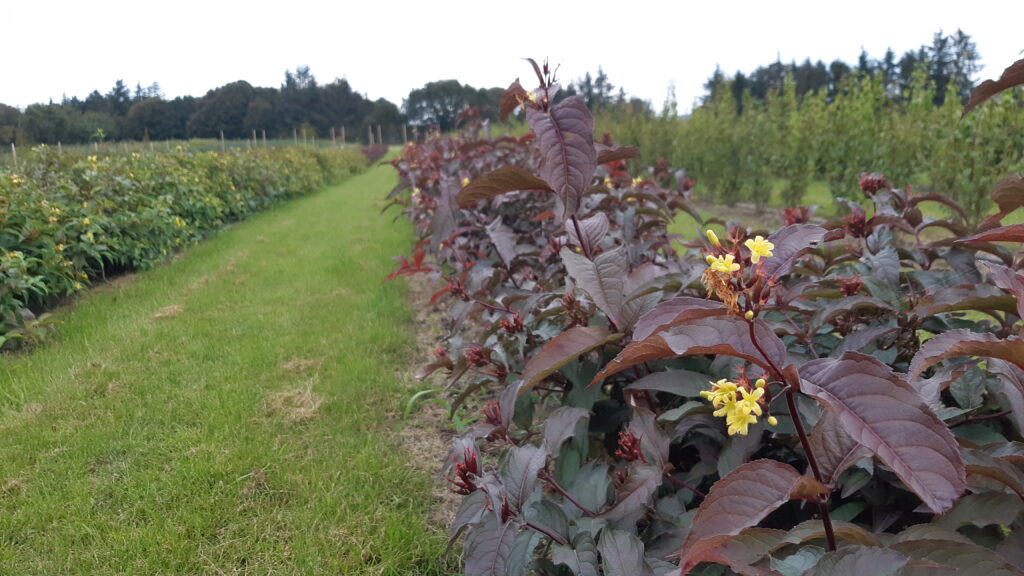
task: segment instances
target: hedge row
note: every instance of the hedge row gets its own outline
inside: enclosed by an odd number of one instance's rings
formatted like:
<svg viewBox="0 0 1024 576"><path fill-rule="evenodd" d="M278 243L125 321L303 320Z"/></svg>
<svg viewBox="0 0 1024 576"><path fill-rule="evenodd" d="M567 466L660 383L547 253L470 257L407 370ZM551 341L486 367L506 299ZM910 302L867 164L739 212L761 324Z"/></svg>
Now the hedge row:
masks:
<svg viewBox="0 0 1024 576"><path fill-rule="evenodd" d="M294 196L310 193L347 174L363 170L368 163L358 149L329 149L287 148L196 153L180 147L173 152L102 157L63 153L42 146L33 150L16 168L0 169L0 342L33 335L34 314L55 301L83 289L91 280L117 272L147 269L168 258L176 249L199 242L214 230Z"/></svg>

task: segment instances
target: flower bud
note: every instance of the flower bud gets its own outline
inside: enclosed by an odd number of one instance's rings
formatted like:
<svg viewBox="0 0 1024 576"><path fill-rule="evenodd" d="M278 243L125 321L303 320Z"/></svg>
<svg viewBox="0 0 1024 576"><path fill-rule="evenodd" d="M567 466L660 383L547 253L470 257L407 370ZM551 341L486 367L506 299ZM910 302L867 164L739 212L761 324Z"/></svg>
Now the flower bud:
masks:
<svg viewBox="0 0 1024 576"><path fill-rule="evenodd" d="M745 319L750 320L754 319L754 312L748 310L744 315Z"/></svg>
<svg viewBox="0 0 1024 576"><path fill-rule="evenodd" d="M773 416L769 416L766 420L769 426L777 426L778 424L778 419Z"/></svg>
<svg viewBox="0 0 1024 576"><path fill-rule="evenodd" d="M719 239L714 231L710 229L706 229L706 235L711 244L716 247L721 247L721 243L720 243Z"/></svg>

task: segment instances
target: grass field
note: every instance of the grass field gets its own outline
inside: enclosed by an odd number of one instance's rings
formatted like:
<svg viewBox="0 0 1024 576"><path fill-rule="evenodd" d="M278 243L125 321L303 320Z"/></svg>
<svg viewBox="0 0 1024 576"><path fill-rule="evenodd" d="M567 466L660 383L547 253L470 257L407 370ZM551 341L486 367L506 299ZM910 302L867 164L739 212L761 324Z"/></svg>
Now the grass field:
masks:
<svg viewBox="0 0 1024 576"><path fill-rule="evenodd" d="M443 537L424 526L431 499L431 479L409 467L410 456L396 443L396 416L407 393L398 376L408 362L410 314L401 284L381 282L393 266L390 256L408 252L410 229L379 213L379 201L393 183L393 170L382 167L234 226L163 268L99 286L71 307L58 312L63 322L55 339L29 355L4 357L0 378L0 574L442 574Z"/></svg>

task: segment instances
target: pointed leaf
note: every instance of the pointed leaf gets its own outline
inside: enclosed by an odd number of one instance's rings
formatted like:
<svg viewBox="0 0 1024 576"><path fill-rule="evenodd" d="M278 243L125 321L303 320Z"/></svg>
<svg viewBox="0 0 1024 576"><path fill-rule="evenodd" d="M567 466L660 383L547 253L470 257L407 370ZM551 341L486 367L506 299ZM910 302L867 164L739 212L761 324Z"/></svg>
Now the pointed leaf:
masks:
<svg viewBox="0 0 1024 576"><path fill-rule="evenodd" d="M786 366L788 358L785 346L766 323L757 318L751 323L761 349L755 346L750 336L751 327L746 320L733 316L714 316L692 320L656 334L640 341L633 341L596 375L592 383L598 382L625 369L655 359L704 354L723 355L740 358L756 364L769 373L773 362L780 367ZM761 350L769 356L762 355Z"/></svg>
<svg viewBox="0 0 1024 576"><path fill-rule="evenodd" d="M499 118L503 123L510 114L523 103L527 99L528 95L527 91L521 85L519 79L516 79L505 91L502 96L499 109Z"/></svg>
<svg viewBox="0 0 1024 576"><path fill-rule="evenodd" d="M594 119L580 96L571 96L545 110L528 106L526 113L527 121L536 135L536 140L542 156L540 175L558 195L563 205L563 220L577 214L584 191L589 187L597 165L597 155L593 140Z"/></svg>
<svg viewBox="0 0 1024 576"><path fill-rule="evenodd" d="M966 487L964 468L955 439L943 422L927 407L916 392L888 367L873 357L848 351L839 359L821 359L808 362L799 369L802 392L815 398L837 416L842 426L853 439L870 450L896 473L904 483L930 508L937 513L948 510Z"/></svg>
<svg viewBox="0 0 1024 576"><path fill-rule="evenodd" d="M861 351L869 345L873 343L883 336L900 330L898 326L876 326L863 328L847 335L843 340L833 351L829 356L838 357L847 351Z"/></svg>
<svg viewBox="0 0 1024 576"><path fill-rule="evenodd" d="M571 546L553 545L552 550L552 561L556 564L568 566L575 576L599 576L598 561L598 550L591 535L586 532L579 532L573 540Z"/></svg>
<svg viewBox="0 0 1024 576"><path fill-rule="evenodd" d="M998 310L1014 312L1017 308L1016 299L995 287L988 284L963 284L941 289L927 294L919 300L911 312L921 318L926 318L939 313L966 310Z"/></svg>
<svg viewBox="0 0 1024 576"><path fill-rule="evenodd" d="M470 206L481 200L485 200L506 193L516 191L538 191L553 192L548 183L520 167L516 166L504 166L494 171L477 178L459 191L457 195L457 201L460 206Z"/></svg>
<svg viewBox="0 0 1024 576"><path fill-rule="evenodd" d="M637 322L633 336L634 340L643 340L655 333L681 323L694 319L711 316L727 314L728 310L722 303L702 298L686 297L677 297L660 303Z"/></svg>
<svg viewBox="0 0 1024 576"><path fill-rule="evenodd" d="M579 421L589 417L590 411L585 409L566 406L561 406L545 419L544 430L544 447L552 454L556 454L564 441L572 437L575 433L576 427Z"/></svg>
<svg viewBox="0 0 1024 576"><path fill-rule="evenodd" d="M857 546L826 553L812 570L806 576L838 576L855 575L894 576L903 565L909 562L909 558L898 552L883 548Z"/></svg>
<svg viewBox="0 0 1024 576"><path fill-rule="evenodd" d="M945 332L934 337L924 343L912 359L908 372L908 379L914 380L931 365L953 357L976 356L1003 359L1024 369L1024 342L1018 338L1002 339L990 333L976 333L966 329L958 329Z"/></svg>
<svg viewBox="0 0 1024 576"><path fill-rule="evenodd" d="M640 441L641 448L650 463L662 468L668 459L671 440L668 436L657 424L657 416L647 408L637 406L634 410L628 427Z"/></svg>
<svg viewBox="0 0 1024 576"><path fill-rule="evenodd" d="M986 364L988 372L996 375L999 380L999 388L998 393L1006 399L1011 408L1011 414L1017 425L1018 431L1024 433L1024 371L1012 363L997 359L989 359Z"/></svg>
<svg viewBox="0 0 1024 576"><path fill-rule="evenodd" d="M765 260L763 267L763 274L769 278L779 278L789 273L799 257L825 240L829 232L819 226L807 224L794 224L782 228L769 236L767 240L774 244L773 256Z"/></svg>
<svg viewBox="0 0 1024 576"><path fill-rule="evenodd" d="M989 216L978 225L978 230L983 231L998 226L1004 217L1024 205L1024 177L1018 174L1005 176L995 187L989 197L998 205L999 211L995 214Z"/></svg>
<svg viewBox="0 0 1024 576"><path fill-rule="evenodd" d="M638 537L629 532L609 528L602 531L598 544L598 550L601 555L603 569L605 576L636 576L644 574L644 546Z"/></svg>
<svg viewBox="0 0 1024 576"><path fill-rule="evenodd" d="M660 468L648 465L640 465L632 468L626 481L616 492L615 504L609 509L603 512L599 516L614 522L633 514L643 514L651 501L652 497L662 482L662 472Z"/></svg>
<svg viewBox="0 0 1024 576"><path fill-rule="evenodd" d="M587 293L594 302L619 329L628 328L621 324L621 313L626 299L625 285L628 269L625 246L596 256L593 261L567 247L563 247L560 252L561 257L568 273L578 287Z"/></svg>
<svg viewBox="0 0 1024 576"><path fill-rule="evenodd" d="M435 254L441 242L447 241L457 228L460 209L455 199L459 184L452 178L444 178L441 182L439 196L437 200L437 207L430 220L431 236L431 247Z"/></svg>
<svg viewBox="0 0 1024 576"><path fill-rule="evenodd" d="M979 104L987 100L996 94L1010 88L1024 84L1024 59L1015 62L1005 69L998 80L985 80L973 90L967 104L965 104L962 117L967 115L971 110Z"/></svg>
<svg viewBox="0 0 1024 576"><path fill-rule="evenodd" d="M964 496L947 512L934 518L933 522L950 529L955 530L969 524L982 528L989 525L1003 525L1008 526L1014 523L1018 516L1024 509L1024 504L1019 496L1001 492L983 492Z"/></svg>
<svg viewBox="0 0 1024 576"><path fill-rule="evenodd" d="M523 384L520 393L529 389L560 368L584 354L602 345L619 340L621 334L610 334L608 330L602 326L572 327L549 341L536 353L527 362L522 375Z"/></svg>
<svg viewBox="0 0 1024 576"><path fill-rule="evenodd" d="M598 151L597 164L608 164L620 160L624 160L638 157L640 152L639 148L631 146L610 147L603 144L597 144L596 147Z"/></svg>
<svg viewBox="0 0 1024 576"><path fill-rule="evenodd" d="M581 220L566 220L564 226L567 233L570 244L580 246L584 251L584 253L593 253L596 249L600 242L608 232L610 224L607 215L603 212L598 212L592 216ZM577 232L577 223L582 234L582 240Z"/></svg>
<svg viewBox="0 0 1024 576"><path fill-rule="evenodd" d="M1016 300L1016 312L1019 317L1024 318L1024 278L1015 271L1007 267L989 263L988 267L990 271L993 283L998 287L1009 292L1015 296Z"/></svg>
<svg viewBox="0 0 1024 576"><path fill-rule="evenodd" d="M961 452L969 479L984 478L989 478L1014 491L1020 499L1024 501L1024 473L1008 461L991 455L981 450L962 447Z"/></svg>
<svg viewBox="0 0 1024 576"><path fill-rule="evenodd" d="M470 531L465 540L464 551L465 572L466 576L507 576L507 569L518 529L518 523L514 518L503 524L495 515L487 515L485 520Z"/></svg>
<svg viewBox="0 0 1024 576"><path fill-rule="evenodd" d="M753 566L771 552L786 544L785 538L786 533L781 530L758 528L749 528L734 536L718 536L709 540L702 546L707 551L702 554L702 562L709 562L727 566L732 570L742 575L777 576L776 572Z"/></svg>
<svg viewBox="0 0 1024 576"><path fill-rule="evenodd" d="M955 243L985 242L1024 242L1024 224L1015 224L992 229L970 236L955 241Z"/></svg>
<svg viewBox="0 0 1024 576"><path fill-rule="evenodd" d="M701 504L681 552L681 570L684 574L705 558L706 554L721 545L713 539L737 535L744 529L755 525L780 506L793 499L816 499L828 493L828 489L812 478L802 475L789 465L771 460L757 460L741 466L714 484L706 498Z"/></svg>
<svg viewBox="0 0 1024 576"><path fill-rule="evenodd" d="M498 216L489 224L485 228L488 235L495 247L498 254L505 266L511 269L512 262L516 256L516 244L514 234L511 228L504 225L500 216Z"/></svg>
<svg viewBox="0 0 1024 576"><path fill-rule="evenodd" d="M841 540L864 546L875 547L882 545L878 537L874 534L855 524L848 522L841 522L833 520L833 530L836 537ZM789 531L786 537L786 541L795 544L802 544L814 540L827 538L823 523L815 519L802 522Z"/></svg>
<svg viewBox="0 0 1024 576"><path fill-rule="evenodd" d="M508 450L505 460L501 468L500 476L504 492L513 511L521 511L528 503L537 485L539 471L545 466L548 454L547 450L530 445L514 446Z"/></svg>
<svg viewBox="0 0 1024 576"><path fill-rule="evenodd" d="M891 549L913 558L932 561L942 565L951 566L960 570L959 574L966 576L1019 576L1019 572L990 550L972 543L956 542L945 540L913 540L890 545Z"/></svg>
<svg viewBox="0 0 1024 576"><path fill-rule="evenodd" d="M708 376L704 374L687 370L665 370L667 371L656 372L643 377L629 384L625 389L636 390L650 390L664 392L684 397L698 397L701 391L709 388L710 381Z"/></svg>
<svg viewBox="0 0 1024 576"><path fill-rule="evenodd" d="M843 472L862 458L871 455L871 451L852 438L843 427L838 416L832 412L825 412L815 425L810 434L810 446L816 457L819 470L826 485L835 488L836 483Z"/></svg>

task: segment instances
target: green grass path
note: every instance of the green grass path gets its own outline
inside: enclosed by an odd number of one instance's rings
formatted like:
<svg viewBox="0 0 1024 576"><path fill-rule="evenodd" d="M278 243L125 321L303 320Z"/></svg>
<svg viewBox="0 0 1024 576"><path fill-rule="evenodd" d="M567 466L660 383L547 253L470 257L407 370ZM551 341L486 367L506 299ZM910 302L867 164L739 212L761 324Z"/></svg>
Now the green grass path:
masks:
<svg viewBox="0 0 1024 576"><path fill-rule="evenodd" d="M409 456L398 445L394 419L406 394L396 374L410 359L410 316L402 284L381 282L394 265L390 257L408 252L410 229L379 213L382 199L395 180L391 167L378 167L312 196L292 202L225 231L168 266L98 287L65 312L56 338L30 355L0 357L0 574L442 574L439 558L444 539L424 528L432 480L408 467Z"/></svg>

